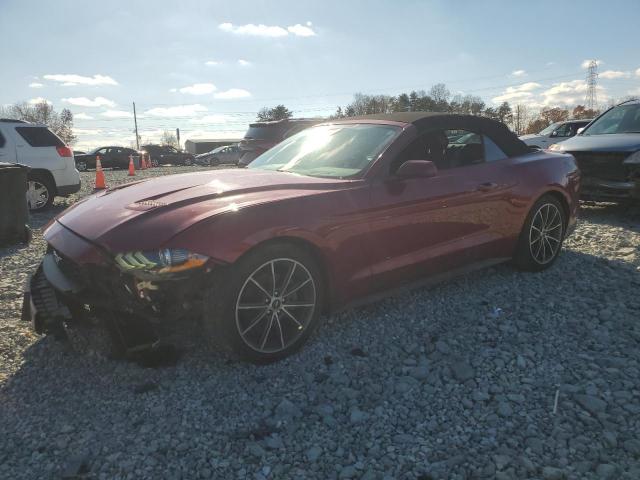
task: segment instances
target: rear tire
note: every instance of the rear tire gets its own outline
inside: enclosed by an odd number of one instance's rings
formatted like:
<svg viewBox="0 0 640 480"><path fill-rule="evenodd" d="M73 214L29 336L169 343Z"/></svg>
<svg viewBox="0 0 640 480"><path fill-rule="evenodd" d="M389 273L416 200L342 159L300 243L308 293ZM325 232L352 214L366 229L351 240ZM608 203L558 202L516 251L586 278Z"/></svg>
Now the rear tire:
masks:
<svg viewBox="0 0 640 480"><path fill-rule="evenodd" d="M51 206L55 197L55 185L49 177L40 173L28 174L27 191L27 200L30 211L35 212L43 211Z"/></svg>
<svg viewBox="0 0 640 480"><path fill-rule="evenodd" d="M229 348L242 359L253 363L262 364L274 362L294 353L305 343L318 325L324 293L321 271L314 257L303 249L289 244L272 244L255 250L249 253L232 266L230 272L212 288L204 310L204 325L208 335L218 346Z"/></svg>
<svg viewBox="0 0 640 480"><path fill-rule="evenodd" d="M551 266L556 260L561 250L567 223L566 215L563 207L557 199L550 195L543 195L532 207L524 223L513 260L516 267L525 271L541 271Z"/></svg>

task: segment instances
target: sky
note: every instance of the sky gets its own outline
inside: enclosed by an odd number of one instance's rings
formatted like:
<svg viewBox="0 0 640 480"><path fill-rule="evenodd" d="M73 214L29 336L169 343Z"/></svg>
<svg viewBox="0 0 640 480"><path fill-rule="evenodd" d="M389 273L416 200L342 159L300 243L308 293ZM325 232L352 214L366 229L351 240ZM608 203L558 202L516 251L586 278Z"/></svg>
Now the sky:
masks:
<svg viewBox="0 0 640 480"><path fill-rule="evenodd" d="M110 145L130 145L134 139L132 105L135 101L141 139L157 141L163 131L180 128L182 141L191 138L240 138L260 108L284 104L298 116L324 116L349 103L355 92L394 95L444 82L452 93L480 95L489 106L506 100L538 108L585 103L586 59L598 60L598 101L602 104L640 93L640 55L634 23L640 16L639 0L562 2L554 1L525 2L501 1L392 0L164 1L0 0L0 64L2 68L1 105L46 99L58 110L68 107L73 113L78 149Z"/></svg>

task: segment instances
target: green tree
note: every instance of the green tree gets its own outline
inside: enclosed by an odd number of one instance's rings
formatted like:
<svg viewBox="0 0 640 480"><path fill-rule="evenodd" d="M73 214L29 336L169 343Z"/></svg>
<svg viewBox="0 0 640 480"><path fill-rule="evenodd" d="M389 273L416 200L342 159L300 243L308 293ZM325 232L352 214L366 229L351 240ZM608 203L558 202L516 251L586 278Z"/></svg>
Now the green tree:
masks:
<svg viewBox="0 0 640 480"><path fill-rule="evenodd" d="M513 119L513 115L511 107L508 102L504 101L497 109L498 120L503 123L507 124L511 123Z"/></svg>
<svg viewBox="0 0 640 480"><path fill-rule="evenodd" d="M257 121L271 121L287 119L293 117L293 112L283 105L281 104L271 108L265 107L260 110L257 115Z"/></svg>

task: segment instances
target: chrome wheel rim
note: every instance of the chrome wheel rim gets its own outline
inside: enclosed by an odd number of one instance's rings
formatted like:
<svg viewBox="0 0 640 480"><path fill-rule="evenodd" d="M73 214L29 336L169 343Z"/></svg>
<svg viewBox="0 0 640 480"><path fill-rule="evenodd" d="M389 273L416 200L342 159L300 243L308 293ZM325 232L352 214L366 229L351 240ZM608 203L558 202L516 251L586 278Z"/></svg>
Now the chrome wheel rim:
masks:
<svg viewBox="0 0 640 480"><path fill-rule="evenodd" d="M79 162L76 164L76 168L80 171L86 171L87 167L85 162Z"/></svg>
<svg viewBox="0 0 640 480"><path fill-rule="evenodd" d="M307 329L316 309L316 287L314 279L306 267L301 263L289 258L278 258L265 263L256 269L245 281L238 295L235 308L236 327L244 343L256 352L270 354L281 352L295 343Z"/></svg>
<svg viewBox="0 0 640 480"><path fill-rule="evenodd" d="M39 181L33 180L29 180L27 187L27 201L30 209L35 210L39 209L43 207L48 203L49 199L49 191L47 187Z"/></svg>
<svg viewBox="0 0 640 480"><path fill-rule="evenodd" d="M557 254L561 246L563 231L563 223L562 216L557 206L550 203L541 206L536 212L531 223L529 238L530 252L532 257L538 264L543 265L547 264L553 260Z"/></svg>

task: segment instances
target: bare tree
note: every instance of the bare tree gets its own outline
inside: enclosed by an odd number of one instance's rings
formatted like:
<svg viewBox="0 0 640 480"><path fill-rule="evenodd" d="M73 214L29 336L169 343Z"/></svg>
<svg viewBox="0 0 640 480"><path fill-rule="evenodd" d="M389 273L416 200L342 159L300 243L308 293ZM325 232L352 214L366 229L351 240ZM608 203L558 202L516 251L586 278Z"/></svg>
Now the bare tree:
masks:
<svg viewBox="0 0 640 480"><path fill-rule="evenodd" d="M161 136L161 137L160 141L162 145L167 146L172 146L176 148L179 148L177 139L176 134L167 130L164 130Z"/></svg>
<svg viewBox="0 0 640 480"><path fill-rule="evenodd" d="M64 109L59 113L54 110L51 104L44 100L34 104L25 102L17 103L7 107L0 107L0 117L8 118L46 125L67 144L70 145L75 142L76 137L73 133L73 115L70 110Z"/></svg>

